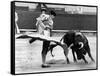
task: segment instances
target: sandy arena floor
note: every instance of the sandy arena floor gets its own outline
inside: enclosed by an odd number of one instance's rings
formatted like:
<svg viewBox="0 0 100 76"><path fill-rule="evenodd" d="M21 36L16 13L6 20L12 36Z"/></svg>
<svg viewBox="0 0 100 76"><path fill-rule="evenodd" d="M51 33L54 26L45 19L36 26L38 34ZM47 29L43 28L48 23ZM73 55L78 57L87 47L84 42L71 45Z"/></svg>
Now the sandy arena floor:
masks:
<svg viewBox="0 0 100 76"><path fill-rule="evenodd" d="M38 41L38 40L35 42L31 44L29 44L29 38L27 39L16 39L15 42L15 70L16 74L23 73L28 73L43 72L58 71L63 71L74 70L89 69L95 69L96 67L96 53L97 49L95 48L97 48L96 37L95 35L86 35L87 39L88 38L90 46L91 52L92 55L95 60L95 63L91 61L87 54L86 55L86 59L88 60L88 64L85 64L83 60L81 60L76 63L73 62L73 57L71 51L71 49L68 56L70 60L71 63L69 64L66 63L65 57L63 53L63 49L59 46L58 46L55 48L54 49L53 54L56 56L52 57L50 53L51 52L48 52L46 61L47 63L51 63L51 62L55 64L49 64L52 66L48 68L41 68L42 61L41 57L42 45L42 41ZM61 34L59 35L55 35L55 38L59 38L59 39L61 38Z"/></svg>

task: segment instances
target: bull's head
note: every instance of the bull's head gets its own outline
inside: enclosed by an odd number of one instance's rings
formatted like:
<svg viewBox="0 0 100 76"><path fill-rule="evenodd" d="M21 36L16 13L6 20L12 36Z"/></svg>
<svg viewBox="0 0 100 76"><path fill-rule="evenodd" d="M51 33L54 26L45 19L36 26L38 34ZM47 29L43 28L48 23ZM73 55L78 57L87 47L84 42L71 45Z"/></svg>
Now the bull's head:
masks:
<svg viewBox="0 0 100 76"><path fill-rule="evenodd" d="M83 42L75 42L74 46L78 49L82 49L84 45Z"/></svg>
<svg viewBox="0 0 100 76"><path fill-rule="evenodd" d="M75 45L79 48L77 49L82 49L84 45L83 41L83 37L81 35L77 35L75 39Z"/></svg>

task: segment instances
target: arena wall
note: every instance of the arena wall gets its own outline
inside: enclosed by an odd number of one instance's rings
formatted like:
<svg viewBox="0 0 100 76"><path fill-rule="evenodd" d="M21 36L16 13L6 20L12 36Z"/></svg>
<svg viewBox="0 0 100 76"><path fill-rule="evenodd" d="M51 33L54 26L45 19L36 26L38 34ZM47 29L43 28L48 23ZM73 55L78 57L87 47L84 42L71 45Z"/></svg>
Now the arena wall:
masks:
<svg viewBox="0 0 100 76"><path fill-rule="evenodd" d="M54 20L54 30L87 30L96 31L97 29L97 15L90 15L76 14L66 14L68 13L64 14L58 14L57 12L57 15L55 19ZM18 16L19 17L18 21L18 25L20 29L36 29L36 25L35 27L36 22L36 18L39 17L40 13L41 12L29 11L25 11L17 10Z"/></svg>

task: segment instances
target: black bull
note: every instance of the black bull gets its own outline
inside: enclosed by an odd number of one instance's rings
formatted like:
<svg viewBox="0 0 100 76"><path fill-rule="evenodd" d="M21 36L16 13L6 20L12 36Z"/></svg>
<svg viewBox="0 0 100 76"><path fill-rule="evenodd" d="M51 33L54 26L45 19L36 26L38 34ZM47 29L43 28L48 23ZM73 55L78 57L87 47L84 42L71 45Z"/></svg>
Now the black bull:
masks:
<svg viewBox="0 0 100 76"><path fill-rule="evenodd" d="M63 45L62 43L50 40L40 39L42 38L36 37L30 37L26 35L18 37L19 38L26 38L27 37L32 39L29 41L31 43L35 41L36 40L42 40L43 42L42 53L41 51L42 57L42 63L43 61L42 67L47 67L50 65L46 64L45 59L46 61L46 56L49 50L51 50L52 53L53 48L57 46L58 45L62 47L63 48L65 57L66 57L67 63L70 63L68 57L67 58L68 54L68 50L69 52L68 48L71 48L72 50L73 58L75 63L77 61L75 55L75 53L76 51L77 59L82 59L86 62L84 63L88 63L84 56L87 52L92 61L94 61L93 57L91 56L90 49L87 38L81 33L80 32L76 33L78 32L68 32L62 37L61 41L63 41ZM50 44L50 42L55 42L55 44Z"/></svg>
<svg viewBox="0 0 100 76"><path fill-rule="evenodd" d="M73 59L74 59L74 62L77 62L76 57L75 57L75 53L76 53L77 57L78 60L83 59L85 61L85 63L88 63L87 60L85 59L86 52L93 62L94 60L91 54L89 44L87 39L84 34L81 33L80 32L73 32L73 31L68 32L62 37L61 42L63 40L63 43L66 44L68 46L68 48L71 48L72 49ZM52 53L54 47L56 47L58 44L52 44L49 46L49 50L51 50ZM67 59L68 61L69 59ZM67 58L69 58L67 57Z"/></svg>

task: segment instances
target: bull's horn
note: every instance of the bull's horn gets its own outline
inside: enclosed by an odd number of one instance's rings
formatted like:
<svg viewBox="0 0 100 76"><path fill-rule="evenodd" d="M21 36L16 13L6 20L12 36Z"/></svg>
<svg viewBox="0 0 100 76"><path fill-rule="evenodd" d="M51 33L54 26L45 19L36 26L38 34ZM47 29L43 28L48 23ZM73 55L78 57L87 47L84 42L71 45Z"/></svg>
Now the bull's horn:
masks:
<svg viewBox="0 0 100 76"><path fill-rule="evenodd" d="M83 42L79 42L79 43L81 46L79 49L83 48L84 45Z"/></svg>

